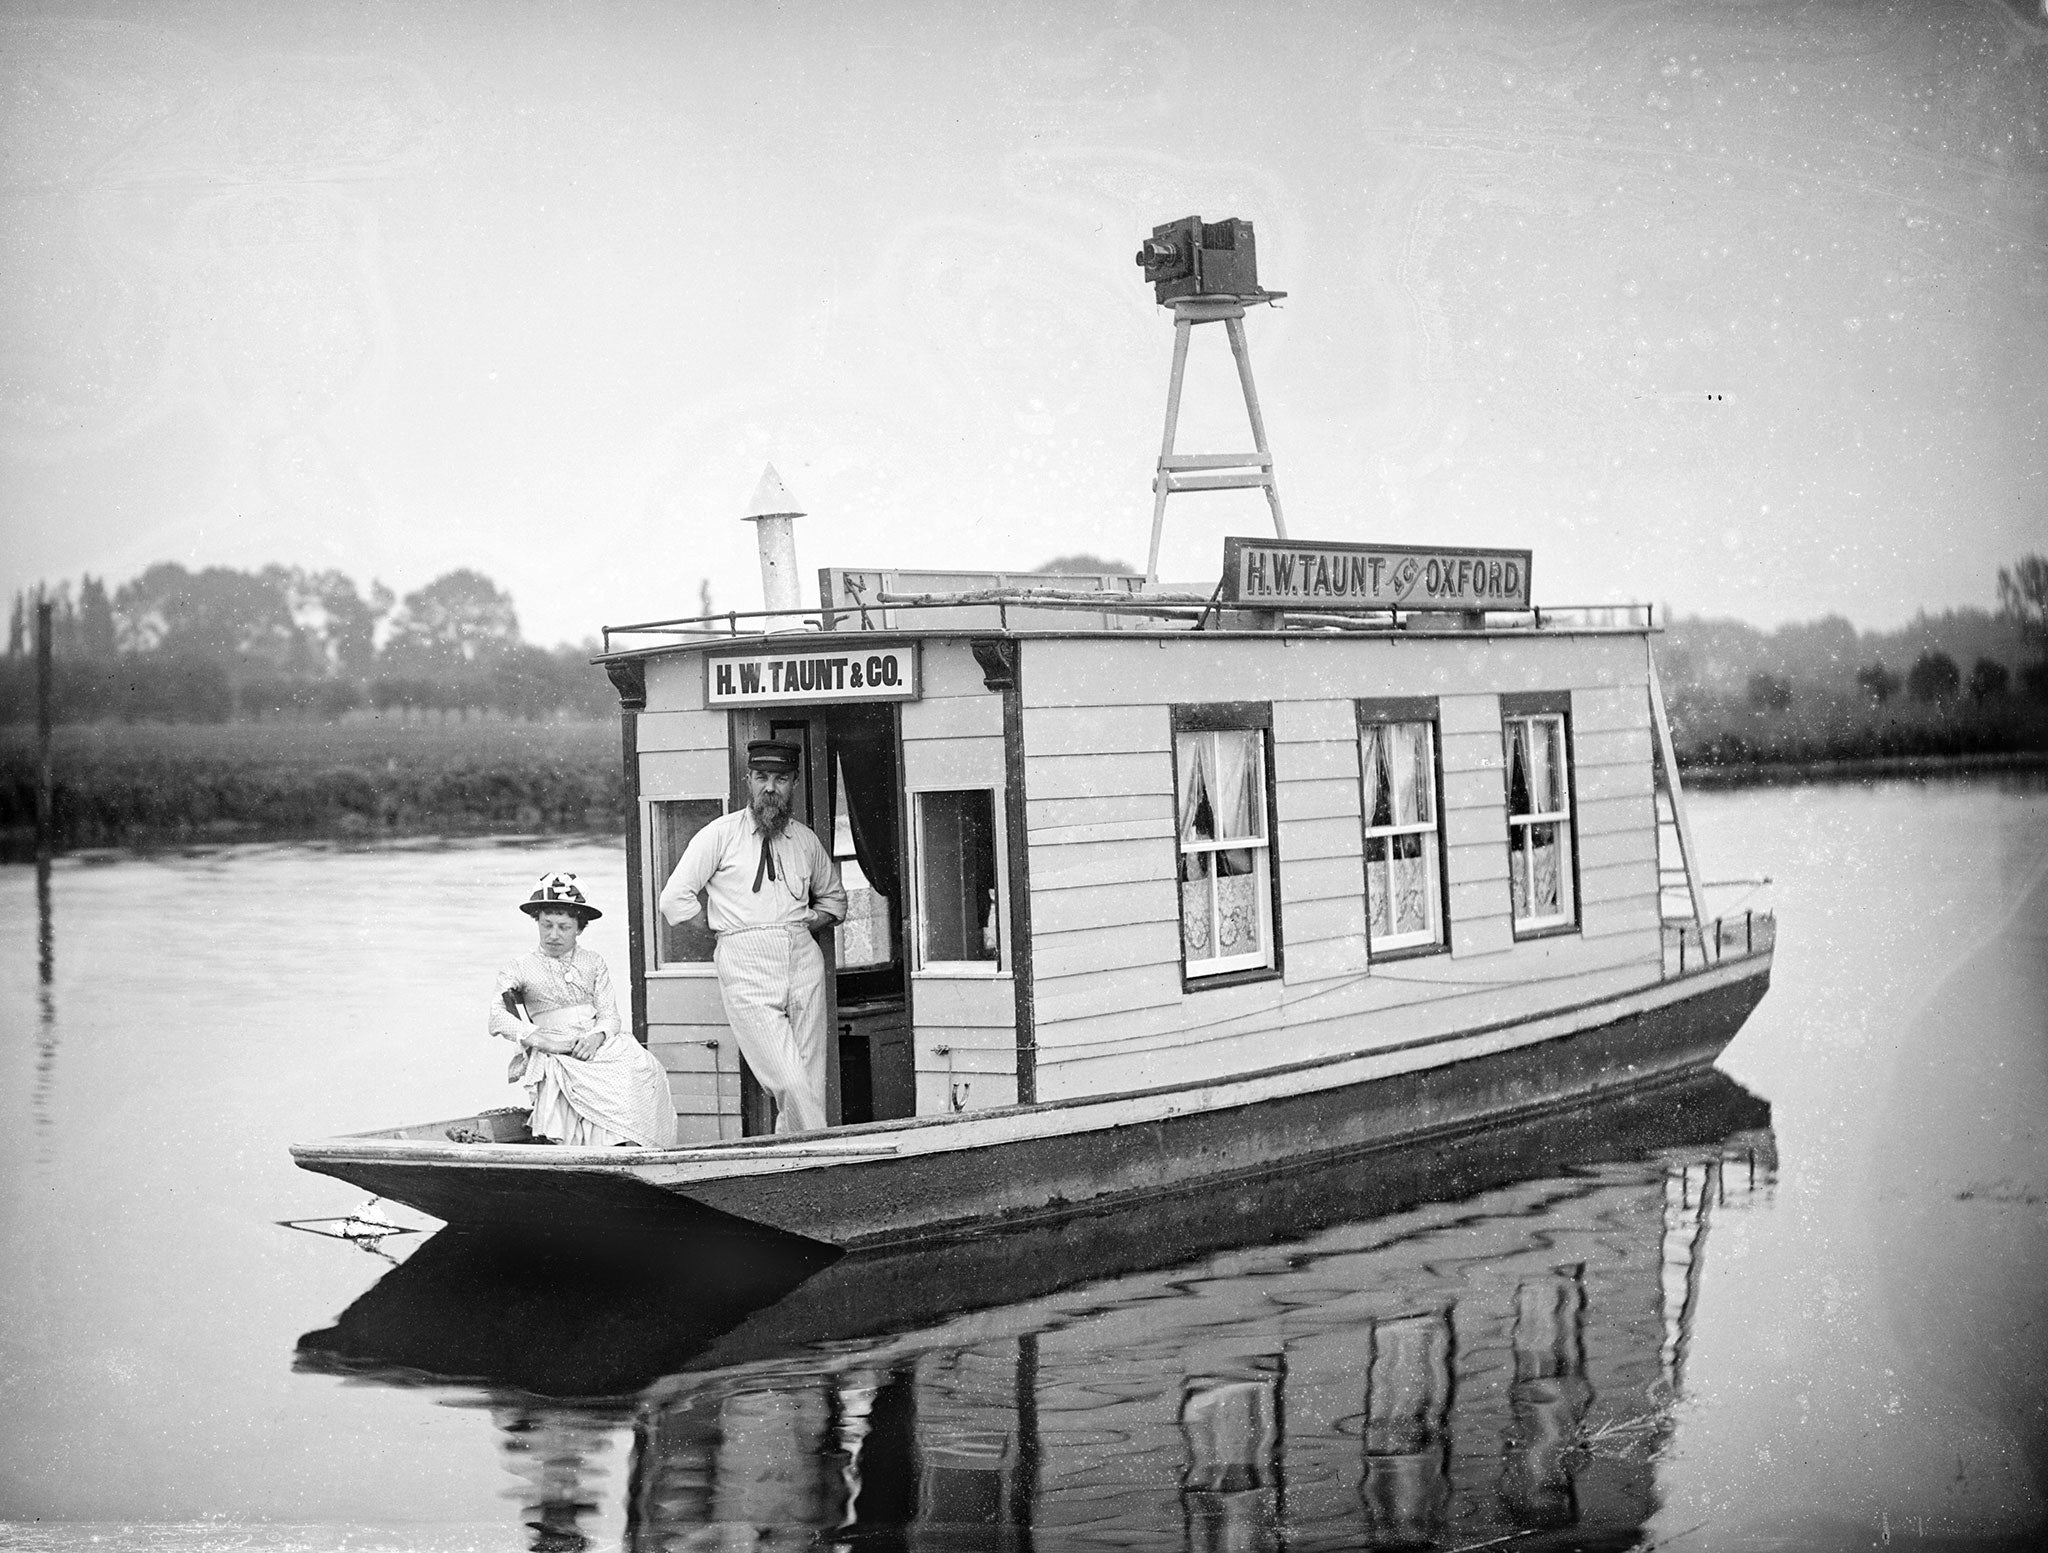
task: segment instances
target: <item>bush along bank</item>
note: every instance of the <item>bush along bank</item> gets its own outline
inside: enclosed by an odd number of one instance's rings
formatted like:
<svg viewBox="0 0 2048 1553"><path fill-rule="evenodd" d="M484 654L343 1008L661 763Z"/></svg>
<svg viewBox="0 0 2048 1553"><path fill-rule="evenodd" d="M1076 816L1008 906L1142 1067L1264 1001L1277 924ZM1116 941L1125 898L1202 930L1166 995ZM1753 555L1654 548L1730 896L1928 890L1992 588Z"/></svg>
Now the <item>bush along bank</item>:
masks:
<svg viewBox="0 0 2048 1553"><path fill-rule="evenodd" d="M617 724L589 724L540 738L468 738L457 729L424 738L366 739L353 749L339 739L296 741L237 725L207 730L204 744L180 728L101 730L94 738L66 729L53 760L55 844L62 849L268 839L360 839L431 834L623 832L628 802L616 752ZM32 741L11 738L0 749L0 842L13 857L34 844L36 759Z"/></svg>
<svg viewBox="0 0 2048 1553"><path fill-rule="evenodd" d="M1674 744L1685 779L1701 783L1806 774L1816 777L1940 770L1950 766L2029 766L2048 753L2048 703L2006 691L1973 698L1960 693L1921 702L1894 695L1884 700L1797 683L1774 682L1742 698L1674 697L1671 708Z"/></svg>

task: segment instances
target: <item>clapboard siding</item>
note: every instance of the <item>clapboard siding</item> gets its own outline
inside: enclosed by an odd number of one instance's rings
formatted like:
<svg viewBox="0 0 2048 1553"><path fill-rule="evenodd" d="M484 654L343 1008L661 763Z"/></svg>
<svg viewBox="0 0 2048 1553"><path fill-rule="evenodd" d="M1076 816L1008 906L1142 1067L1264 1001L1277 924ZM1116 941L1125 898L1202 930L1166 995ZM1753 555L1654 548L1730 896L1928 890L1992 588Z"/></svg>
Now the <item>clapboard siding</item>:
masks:
<svg viewBox="0 0 2048 1553"><path fill-rule="evenodd" d="M1464 911L1454 912L1451 921L1453 957L1461 957L1499 954L1516 948L1505 892L1489 892L1483 902L1475 898Z"/></svg>
<svg viewBox="0 0 2048 1553"><path fill-rule="evenodd" d="M981 691L976 694L943 699L929 699L903 704L901 711L901 727L904 739L928 739L1002 737L1003 727L1001 697L993 693Z"/></svg>
<svg viewBox="0 0 2048 1553"><path fill-rule="evenodd" d="M1656 858L1656 836L1646 825L1607 834L1581 834L1578 845L1579 865L1582 871L1611 864L1646 861L1654 865Z"/></svg>
<svg viewBox="0 0 2048 1553"><path fill-rule="evenodd" d="M1365 931L1365 903L1362 870L1354 875L1355 888L1324 899L1291 901L1285 921L1285 940L1289 953L1288 969L1291 976L1294 969L1292 954L1294 947L1305 942L1362 935Z"/></svg>
<svg viewBox="0 0 2048 1553"><path fill-rule="evenodd" d="M925 739L912 737L906 727L901 747L903 779L909 790L922 790L1001 787L1005 779L1004 749L1001 737L949 738Z"/></svg>
<svg viewBox="0 0 2048 1553"><path fill-rule="evenodd" d="M1447 749L1456 741L1460 747L1475 747L1482 741L1490 741L1493 758L1498 759L1500 746L1499 695L1491 693L1444 695L1438 698L1439 731Z"/></svg>
<svg viewBox="0 0 2048 1553"><path fill-rule="evenodd" d="M1170 715L1167 706L1114 706L1026 708L1022 716L1025 747L1035 753L1081 752L1126 753L1165 750L1170 738Z"/></svg>
<svg viewBox="0 0 2048 1553"><path fill-rule="evenodd" d="M1625 799L1638 804L1644 803L1652 793L1652 778L1647 765L1609 764L1597 766L1581 766L1577 773L1576 795L1581 805L1597 801Z"/></svg>
<svg viewBox="0 0 2048 1553"><path fill-rule="evenodd" d="M731 781L730 766L726 751L722 747L716 750L682 751L643 751L639 757L641 792L643 798L686 797L716 798L722 803L729 797Z"/></svg>
<svg viewBox="0 0 2048 1553"><path fill-rule="evenodd" d="M1276 701L1273 711L1275 742L1285 745L1302 744L1347 744L1356 734L1355 701L1347 698L1326 700Z"/></svg>
<svg viewBox="0 0 2048 1553"><path fill-rule="evenodd" d="M1505 814L1505 791L1501 769L1496 763L1492 768L1447 769L1444 775L1443 807L1453 814L1470 811Z"/></svg>
<svg viewBox="0 0 2048 1553"><path fill-rule="evenodd" d="M1301 859L1283 865L1283 913L1287 912L1287 903L1297 901L1320 901L1357 896L1363 889L1362 864L1357 854L1346 856ZM1283 942L1287 931L1284 924L1292 918L1283 916Z"/></svg>
<svg viewBox="0 0 2048 1553"><path fill-rule="evenodd" d="M646 710L641 716L676 711L702 711L705 706L706 669L703 657L693 654L685 656L654 658L645 661ZM724 713L711 714L720 725L725 721Z"/></svg>
<svg viewBox="0 0 2048 1553"><path fill-rule="evenodd" d="M1038 933L1034 941L1034 968L1041 987L1050 979L1112 970L1120 966L1156 963L1172 958L1178 953L1177 925L1164 923L1136 923L1069 932Z"/></svg>
<svg viewBox="0 0 2048 1553"><path fill-rule="evenodd" d="M1094 886L1033 892L1033 922L1035 934L1097 928L1124 923L1147 922L1178 922L1178 894L1170 878L1150 878L1113 887Z"/></svg>
<svg viewBox="0 0 2048 1553"><path fill-rule="evenodd" d="M1657 899L1654 894L1637 894L1632 896L1581 903L1581 929L1588 940L1628 934L1643 935L1646 945L1641 952L1644 959L1660 959L1661 949L1658 933L1659 916Z"/></svg>
<svg viewBox="0 0 2048 1553"><path fill-rule="evenodd" d="M1360 812L1360 777L1354 760L1347 777L1305 780L1291 778L1280 782L1278 788L1278 808L1283 823L1341 818L1349 822L1354 841L1357 837Z"/></svg>
<svg viewBox="0 0 2048 1553"><path fill-rule="evenodd" d="M1169 815L1161 815L1146 819L1105 821L1031 830L1029 836L1032 847L1049 847L1102 842L1143 840L1172 842L1177 834Z"/></svg>
<svg viewBox="0 0 2048 1553"><path fill-rule="evenodd" d="M635 725L636 748L643 754L661 751L711 751L723 756L728 748L728 718L724 712L690 711L649 711L640 713Z"/></svg>
<svg viewBox="0 0 2048 1553"><path fill-rule="evenodd" d="M1183 997L1178 963L1128 966L1088 975L1038 978L1035 987L1038 1042L1041 1048L1056 1045L1067 1038L1063 1026L1091 1024L1107 1018L1112 1021L1123 1010L1178 1006Z"/></svg>
<svg viewBox="0 0 2048 1553"><path fill-rule="evenodd" d="M1571 714L1575 731L1581 733L1622 729L1648 728L1649 720L1646 678L1639 672L1636 681L1630 684L1576 689L1572 691Z"/></svg>
<svg viewBox="0 0 2048 1553"><path fill-rule="evenodd" d="M1105 794L1098 797L1049 799L1033 794L1027 799L1026 824L1034 839L1042 832L1057 832L1065 828L1092 824L1150 820L1163 826L1167 834L1174 834L1174 807L1170 797L1162 794Z"/></svg>
<svg viewBox="0 0 2048 1553"><path fill-rule="evenodd" d="M1365 972L1368 963L1365 938L1361 927L1360 931L1340 937L1334 937L1308 942L1293 939L1289 941L1286 953L1286 980L1289 987L1335 979Z"/></svg>
<svg viewBox="0 0 2048 1553"><path fill-rule="evenodd" d="M1199 1081L1272 1065L1276 1060L1307 1060L1384 1047L1533 1013L1623 991L1644 979L1641 965L1597 968L1548 984L1535 999L1530 988L1494 985L1453 990L1405 985L1391 976L1360 976L1337 984L1317 983L1276 999L1269 983L1255 984L1262 997L1248 1007L1216 1010L1197 1030L1156 1029L1132 1033L1115 1047L1083 1046L1065 1053L1040 1052L1040 1094L1047 1099L1175 1082ZM1285 1019L1288 1031L1283 1058L1277 1049L1270 1026Z"/></svg>
<svg viewBox="0 0 2048 1553"><path fill-rule="evenodd" d="M1509 877L1505 828L1480 841L1454 844L1448 848L1448 874L1452 888L1474 884L1492 884L1504 881Z"/></svg>
<svg viewBox="0 0 2048 1553"><path fill-rule="evenodd" d="M1647 768L1650 757L1652 735L1647 726L1617 730L1575 733L1571 741L1574 764L1579 768L1614 765Z"/></svg>
<svg viewBox="0 0 2048 1553"><path fill-rule="evenodd" d="M1014 980L1010 977L950 977L926 973L914 973L912 995L919 1027L980 1028L1000 1031L1002 1040L1015 1047Z"/></svg>
<svg viewBox="0 0 2048 1553"><path fill-rule="evenodd" d="M959 640L925 641L921 651L922 701L936 701L951 697L994 697L987 687L980 667L967 644ZM921 703L905 702L906 708Z"/></svg>
<svg viewBox="0 0 2048 1553"><path fill-rule="evenodd" d="M1582 866L1580 876L1580 897L1582 901L1615 901L1642 895L1656 896L1658 875L1654 860L1636 860L1593 867Z"/></svg>
<svg viewBox="0 0 2048 1553"><path fill-rule="evenodd" d="M1040 799L1084 799L1100 794L1148 794L1165 796L1170 802L1173 795L1173 767L1164 749L1148 753L1033 755L1026 759L1026 784L1028 796Z"/></svg>
<svg viewBox="0 0 2048 1553"><path fill-rule="evenodd" d="M1285 819L1279 827L1283 858L1290 870L1298 868L1303 862L1336 858L1350 859L1355 863L1362 853L1362 834L1358 817L1354 814L1343 818L1320 819ZM1295 881L1291 877L1282 879L1287 894L1314 893L1297 890Z"/></svg>
<svg viewBox="0 0 2048 1553"><path fill-rule="evenodd" d="M1036 891L1099 885L1121 885L1173 872L1176 846L1169 840L1118 840L1074 844L1035 851L1031 860L1033 887Z"/></svg>
<svg viewBox="0 0 2048 1553"><path fill-rule="evenodd" d="M723 1028L725 1022L722 1002L715 976L707 965L703 973L651 975L647 978L647 1015L650 1025L695 1025Z"/></svg>

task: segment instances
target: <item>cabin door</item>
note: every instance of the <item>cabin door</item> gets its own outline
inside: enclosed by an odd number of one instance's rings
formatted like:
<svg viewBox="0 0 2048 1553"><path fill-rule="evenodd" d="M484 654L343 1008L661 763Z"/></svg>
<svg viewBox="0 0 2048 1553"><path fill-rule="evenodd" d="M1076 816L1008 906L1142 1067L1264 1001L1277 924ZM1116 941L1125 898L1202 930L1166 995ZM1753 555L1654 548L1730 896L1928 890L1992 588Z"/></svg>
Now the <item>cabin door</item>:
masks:
<svg viewBox="0 0 2048 1553"><path fill-rule="evenodd" d="M886 706L820 706L802 713L758 710L735 712L732 744L735 802L745 803L745 746L754 740L772 738L797 745L803 751L793 816L812 830L835 856L848 890L848 920L837 930L817 935L827 963L829 1014L827 1117L832 1125L913 1115L915 1088L901 922L902 812L895 708ZM742 1133L752 1135L773 1131L774 1106L742 1062Z"/></svg>

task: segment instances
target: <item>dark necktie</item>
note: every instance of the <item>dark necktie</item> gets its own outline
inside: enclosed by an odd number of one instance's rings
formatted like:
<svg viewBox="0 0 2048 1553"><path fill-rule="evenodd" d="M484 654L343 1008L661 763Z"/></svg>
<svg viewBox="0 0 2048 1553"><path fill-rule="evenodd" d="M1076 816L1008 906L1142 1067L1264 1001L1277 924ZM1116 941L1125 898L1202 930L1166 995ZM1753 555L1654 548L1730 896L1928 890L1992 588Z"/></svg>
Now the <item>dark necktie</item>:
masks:
<svg viewBox="0 0 2048 1553"><path fill-rule="evenodd" d="M752 893L760 893L764 877L771 882L777 878L768 834L764 831L761 835L761 852L756 874L752 887Z"/></svg>

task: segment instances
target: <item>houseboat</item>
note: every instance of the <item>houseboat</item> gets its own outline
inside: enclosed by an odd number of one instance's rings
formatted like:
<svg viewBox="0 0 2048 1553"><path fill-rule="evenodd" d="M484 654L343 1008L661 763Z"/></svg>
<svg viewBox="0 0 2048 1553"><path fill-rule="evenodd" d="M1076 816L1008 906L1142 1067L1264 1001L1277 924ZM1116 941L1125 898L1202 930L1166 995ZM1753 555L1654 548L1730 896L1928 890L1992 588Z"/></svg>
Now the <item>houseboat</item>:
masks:
<svg viewBox="0 0 2048 1553"><path fill-rule="evenodd" d="M831 568L811 605L773 591L792 569L786 519L769 501L762 542L772 610L609 628L602 662L618 692L634 819L628 839L632 1027L668 1071L681 1141L668 1150L533 1148L515 1111L295 1146L297 1161L451 1222L516 1227L634 1222L681 1234L746 1226L853 1249L1058 1216L1440 1138L1693 1076L1711 1065L1768 987L1774 928L1767 914L1714 919L1697 868L1659 688L1648 607L1537 607L1530 553L1231 538L1214 588L1166 589L1139 575L1042 577ZM852 901L846 922L824 935L836 1029L826 1129L782 1136L726 1025L705 932L664 922L655 899L692 835L744 801L747 744L772 737L803 751L796 811L837 855Z"/></svg>

